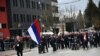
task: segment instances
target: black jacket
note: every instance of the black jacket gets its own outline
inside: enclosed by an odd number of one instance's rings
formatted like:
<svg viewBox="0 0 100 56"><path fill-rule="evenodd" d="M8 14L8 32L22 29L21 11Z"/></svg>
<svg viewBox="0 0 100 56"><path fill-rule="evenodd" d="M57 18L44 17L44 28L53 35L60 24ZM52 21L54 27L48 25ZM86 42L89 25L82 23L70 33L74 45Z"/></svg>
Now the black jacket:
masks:
<svg viewBox="0 0 100 56"><path fill-rule="evenodd" d="M22 51L23 49L23 42L19 42L17 41L15 45L15 50L18 51Z"/></svg>

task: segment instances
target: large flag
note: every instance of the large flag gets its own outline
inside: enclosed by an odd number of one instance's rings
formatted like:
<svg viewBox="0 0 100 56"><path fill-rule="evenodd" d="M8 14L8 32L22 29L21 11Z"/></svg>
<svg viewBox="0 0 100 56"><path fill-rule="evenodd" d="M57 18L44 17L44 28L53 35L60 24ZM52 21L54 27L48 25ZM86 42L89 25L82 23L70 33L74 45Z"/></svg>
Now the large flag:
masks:
<svg viewBox="0 0 100 56"><path fill-rule="evenodd" d="M35 19L34 23L32 23L32 25L28 28L28 32L32 40L36 42L38 44L40 44L41 43L40 32L41 31L38 19Z"/></svg>

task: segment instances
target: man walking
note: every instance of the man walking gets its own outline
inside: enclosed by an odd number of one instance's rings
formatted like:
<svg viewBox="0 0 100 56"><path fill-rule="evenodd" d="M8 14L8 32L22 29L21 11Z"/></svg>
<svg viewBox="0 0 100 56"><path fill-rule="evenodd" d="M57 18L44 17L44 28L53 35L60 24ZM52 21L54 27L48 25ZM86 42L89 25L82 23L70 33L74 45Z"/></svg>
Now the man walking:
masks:
<svg viewBox="0 0 100 56"><path fill-rule="evenodd" d="M17 50L17 56L23 56L23 42L20 36L16 36L15 47L16 52Z"/></svg>

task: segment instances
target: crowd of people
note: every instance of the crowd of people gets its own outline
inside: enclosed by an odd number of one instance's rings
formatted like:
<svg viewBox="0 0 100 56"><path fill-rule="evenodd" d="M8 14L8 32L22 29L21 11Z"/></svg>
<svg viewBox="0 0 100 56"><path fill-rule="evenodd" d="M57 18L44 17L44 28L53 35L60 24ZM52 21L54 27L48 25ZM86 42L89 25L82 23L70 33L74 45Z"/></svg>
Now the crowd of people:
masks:
<svg viewBox="0 0 100 56"><path fill-rule="evenodd" d="M59 35L55 34L51 36L49 35L45 35L40 38L42 38L41 43L42 44L38 45L39 49L39 53L43 53L48 52L48 47L52 46L51 47L53 48L53 52L54 51L61 49L68 48L74 50L79 50L81 48L86 49L94 47L98 48L96 47L100 47L100 32L98 31L96 32L77 32L76 34L76 32L65 34L63 34Z"/></svg>
<svg viewBox="0 0 100 56"><path fill-rule="evenodd" d="M41 38L41 44L38 45L38 49L39 53L45 53L49 51L48 48L51 47L52 47L54 53L56 50L67 48L74 50L79 50L81 48L86 49L94 47L98 48L96 47L100 47L100 31L95 31L97 32L71 32L71 33L56 35L58 34L48 35L42 35ZM29 41L30 45L30 47L31 49L33 45L36 46L36 44L31 44L33 43L32 40L28 39L30 40L26 39L26 41L23 37L19 36L16 36L15 40L13 42L15 43L11 46L14 46L14 48L17 52L17 55L20 56L20 55L23 56L22 51L23 53L24 43L25 42ZM3 52L4 50L4 45L1 45L2 49ZM0 43L3 43L4 44L2 40L3 39L0 39Z"/></svg>

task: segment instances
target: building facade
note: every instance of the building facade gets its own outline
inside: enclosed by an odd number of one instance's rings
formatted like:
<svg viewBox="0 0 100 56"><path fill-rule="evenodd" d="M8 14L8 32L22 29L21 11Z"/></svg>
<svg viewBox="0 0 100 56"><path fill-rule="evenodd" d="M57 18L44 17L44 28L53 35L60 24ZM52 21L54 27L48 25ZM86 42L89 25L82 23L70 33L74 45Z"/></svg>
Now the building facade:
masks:
<svg viewBox="0 0 100 56"><path fill-rule="evenodd" d="M45 18L48 18L48 20L51 15L52 17L52 11L51 13L52 9L51 11L52 6L51 8L51 2L53 1L53 2L57 2L57 0L54 0L56 1L50 0L0 0L1 1L2 1L4 2L0 2L0 7L2 3L3 5L4 3L6 12L3 16L4 16L5 14L6 18L3 18L6 20L1 20L0 18L0 22L6 21L4 22L6 23L8 32L7 33L8 35L6 36L15 35L22 35L23 33L27 33L27 30L29 26L33 23L34 19L38 18L42 24L43 23L45 22ZM4 32L6 32L5 30Z"/></svg>
<svg viewBox="0 0 100 56"><path fill-rule="evenodd" d="M5 37L3 38L10 36L8 25L7 12L6 0L0 0L0 37Z"/></svg>
<svg viewBox="0 0 100 56"><path fill-rule="evenodd" d="M7 0L8 8L8 13L9 11L8 15L9 21L9 26L11 34L12 35L18 34L19 35L26 31L27 31L28 27L32 24L30 23L33 23L34 19L38 18L39 19L42 21L43 18L40 18L44 16L43 14L46 14L44 13L47 9L49 11L51 3L51 0L8 0L10 1Z"/></svg>

